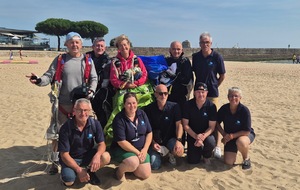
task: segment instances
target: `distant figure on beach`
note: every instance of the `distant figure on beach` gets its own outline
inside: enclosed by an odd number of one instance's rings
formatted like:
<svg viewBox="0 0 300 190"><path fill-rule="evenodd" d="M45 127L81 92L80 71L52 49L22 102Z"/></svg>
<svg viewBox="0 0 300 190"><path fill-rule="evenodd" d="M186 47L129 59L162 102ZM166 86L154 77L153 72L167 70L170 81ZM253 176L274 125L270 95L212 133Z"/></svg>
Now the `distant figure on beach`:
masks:
<svg viewBox="0 0 300 190"><path fill-rule="evenodd" d="M22 50L19 50L19 56L22 61L23 59L23 57Z"/></svg>
<svg viewBox="0 0 300 190"><path fill-rule="evenodd" d="M161 167L162 160L164 156L168 156L169 163L175 166L176 164L176 157L181 157L184 152L184 147L182 143L183 128L181 120L181 112L179 104L173 102L167 101L169 94L167 88L164 84L159 84L155 89L155 93L156 101L145 107L144 109L149 119L152 129L153 133L153 137L152 144L149 151L151 164L151 169L156 170Z"/></svg>
<svg viewBox="0 0 300 190"><path fill-rule="evenodd" d="M200 36L199 42L201 49L200 51L192 55L192 61L193 65L192 67L195 74L196 79L195 83L200 82L207 84L208 89L208 93L207 98L213 102L219 108L218 102L219 92L218 88L222 83L225 78L225 67L223 57L217 52L211 48L212 44L212 36L207 32L203 32ZM217 146L213 153L216 158L221 158L222 153L220 148L221 144L220 135L216 129L215 135L217 142Z"/></svg>
<svg viewBox="0 0 300 190"><path fill-rule="evenodd" d="M296 59L296 62L297 64L300 63L300 55L298 55Z"/></svg>
<svg viewBox="0 0 300 190"><path fill-rule="evenodd" d="M124 107L121 112L116 115L113 121L113 141L110 148L111 154L113 160L120 163L116 169L115 168L114 177L118 180L122 181L126 180L125 173L131 172L137 177L141 179L147 179L151 174L150 157L148 151L152 141L152 130L147 116L145 112L138 108L138 102L136 94L132 92L125 93L123 101Z"/></svg>
<svg viewBox="0 0 300 190"><path fill-rule="evenodd" d="M14 51L10 50L9 55L9 60L13 60L13 52Z"/></svg>
<svg viewBox="0 0 300 190"><path fill-rule="evenodd" d="M59 130L62 124L64 124L72 114L73 106L75 98L85 97L89 99L92 97L96 89L97 83L97 76L92 59L87 59L85 55L81 53L82 47L82 39L79 33L71 32L66 35L65 45L68 49L68 53L57 56L53 61L46 72L40 77L33 73L26 76L32 84L39 86L45 86L51 84L52 86L52 90L50 94L50 100L52 104L52 117L51 122L46 134L46 138L52 141L53 151L51 157L52 165L49 171L50 174L56 174L58 171L58 164L57 139ZM88 69L83 69L84 68L90 68Z"/></svg>
<svg viewBox="0 0 300 190"><path fill-rule="evenodd" d="M76 100L73 110L74 118L68 119L66 123L61 127L59 134L59 140L58 149L60 158L61 170L61 179L66 186L71 186L75 182L76 176L79 178L80 182L88 182L94 185L99 185L101 182L97 176L95 172L105 165L109 164L110 160L110 154L106 150L106 145L104 139L104 135L100 122L90 117L90 113L92 109L90 101L84 98Z"/></svg>
<svg viewBox="0 0 300 190"><path fill-rule="evenodd" d="M297 62L296 61L297 57L294 53L292 57L293 64Z"/></svg>
<svg viewBox="0 0 300 190"><path fill-rule="evenodd" d="M222 142L224 145L224 160L225 164L232 165L235 163L238 150L241 153L243 158L242 169L247 169L251 168L251 163L249 154L249 150L250 144L254 141L255 135L253 128L251 126L251 117L249 109L240 102L242 95L242 91L237 87L233 87L228 90L228 98L229 102L221 107L218 112L217 121L217 128L223 136ZM220 126L223 122L223 128Z"/></svg>
<svg viewBox="0 0 300 190"><path fill-rule="evenodd" d="M92 48L93 50L86 53L90 55L93 60L98 77L98 82L96 91L92 100L92 106L94 111L95 111L97 118L100 122L102 127L104 128L110 115L112 111L112 97L114 96L115 92L114 88L113 87L109 81L110 73L110 60L109 56L106 52L106 47L105 40L102 38L96 38L93 42Z"/></svg>
<svg viewBox="0 0 300 190"><path fill-rule="evenodd" d="M201 162L202 158L205 164L210 164L210 159L213 153L213 151L216 145L215 137L212 135L215 129L217 116L217 109L215 104L210 101L207 97L208 92L208 88L206 84L201 82L197 82L194 87L194 98L190 100L185 103L182 115L182 121L184 129L187 133L187 160L189 164L197 164Z"/></svg>

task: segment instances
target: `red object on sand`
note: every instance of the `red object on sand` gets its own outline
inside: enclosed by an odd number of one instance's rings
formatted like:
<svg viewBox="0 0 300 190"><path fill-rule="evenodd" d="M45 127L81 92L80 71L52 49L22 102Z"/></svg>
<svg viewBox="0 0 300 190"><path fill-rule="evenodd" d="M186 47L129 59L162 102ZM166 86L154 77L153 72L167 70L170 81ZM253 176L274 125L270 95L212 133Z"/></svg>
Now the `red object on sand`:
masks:
<svg viewBox="0 0 300 190"><path fill-rule="evenodd" d="M38 61L36 60L29 60L29 62L27 63L32 64L38 64Z"/></svg>

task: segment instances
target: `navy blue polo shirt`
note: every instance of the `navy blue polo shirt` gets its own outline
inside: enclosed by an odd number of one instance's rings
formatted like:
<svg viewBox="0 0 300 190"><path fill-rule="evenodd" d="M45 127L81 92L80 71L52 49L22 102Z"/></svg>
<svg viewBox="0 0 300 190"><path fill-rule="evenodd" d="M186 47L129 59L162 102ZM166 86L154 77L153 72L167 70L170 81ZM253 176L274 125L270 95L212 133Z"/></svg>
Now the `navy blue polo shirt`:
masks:
<svg viewBox="0 0 300 190"><path fill-rule="evenodd" d="M221 55L212 49L212 53L206 57L203 56L202 51L193 54L192 57L192 70L194 71L196 78L196 82L194 83L201 82L207 84L208 88L208 97L217 97L219 96L218 85L218 81L217 74L225 74L225 68L224 61Z"/></svg>
<svg viewBox="0 0 300 190"><path fill-rule="evenodd" d="M253 132L253 130L251 127L251 117L249 109L247 107L240 103L235 114L232 114L230 110L230 105L229 103L224 105L219 109L217 117L217 120L221 125L222 121L224 126L224 130L227 134L231 133L235 133L241 131L248 131Z"/></svg>
<svg viewBox="0 0 300 190"><path fill-rule="evenodd" d="M89 118L86 125L81 133L78 129L75 124L75 119L68 119L68 121L64 123L59 132L58 151L61 152L69 152L70 156L73 158L78 159L82 159L88 151L90 151L94 146L94 138L96 143L99 143L104 141L104 136L101 125L100 125L99 121L95 120L94 121L94 126L92 126L92 121L90 121L94 118Z"/></svg>
<svg viewBox="0 0 300 190"><path fill-rule="evenodd" d="M119 146L117 143L119 141L123 141L125 140L132 144L133 146L139 150L141 150L144 146L146 138L146 135L152 131L148 118L146 114L143 110L137 108L135 122L131 122L127 116L125 115L125 111L123 107L122 111L117 114L114 119L112 124L113 130L113 141L111 147L112 149Z"/></svg>
<svg viewBox="0 0 300 190"><path fill-rule="evenodd" d="M180 108L178 103L167 101L165 106L164 106L163 110L159 110L158 106L157 101L155 101L144 108L145 111L149 119L153 132L154 134L156 130L157 131L160 131L163 146L164 145L166 145L169 139L174 138L176 138L176 123L177 121L181 121L181 113Z"/></svg>
<svg viewBox="0 0 300 190"><path fill-rule="evenodd" d="M203 133L209 128L209 121L216 121L217 119L217 110L215 104L213 104L210 100L206 100L202 107L199 109L196 104L196 99L194 98L188 101L187 101L184 107L182 115L182 118L190 120L188 124L190 127L196 134ZM188 137L190 137L189 134Z"/></svg>

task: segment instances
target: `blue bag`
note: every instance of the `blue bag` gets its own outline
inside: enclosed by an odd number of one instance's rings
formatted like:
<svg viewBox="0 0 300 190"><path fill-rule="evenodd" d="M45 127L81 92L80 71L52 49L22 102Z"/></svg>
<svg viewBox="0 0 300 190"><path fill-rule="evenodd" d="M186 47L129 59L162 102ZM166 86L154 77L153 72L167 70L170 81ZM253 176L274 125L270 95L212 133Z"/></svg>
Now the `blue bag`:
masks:
<svg viewBox="0 0 300 190"><path fill-rule="evenodd" d="M146 68L148 73L148 77L150 80L154 80L154 81L158 79L160 74L164 71L168 69L168 66L164 56L162 55L159 55L155 56L138 56L143 62Z"/></svg>

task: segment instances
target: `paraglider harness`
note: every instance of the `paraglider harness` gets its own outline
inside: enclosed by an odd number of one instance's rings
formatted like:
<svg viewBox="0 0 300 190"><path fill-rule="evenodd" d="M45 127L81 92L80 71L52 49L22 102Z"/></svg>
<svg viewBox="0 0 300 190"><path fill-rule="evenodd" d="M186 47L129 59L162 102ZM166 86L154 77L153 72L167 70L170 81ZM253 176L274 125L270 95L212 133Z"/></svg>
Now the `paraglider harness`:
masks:
<svg viewBox="0 0 300 190"><path fill-rule="evenodd" d="M82 89L81 95L85 95L86 97L88 94L88 86L87 88L88 81L91 71L91 63L92 59L91 59L89 54L86 54L84 55L85 61L84 80L83 81L81 91ZM62 75L66 58L66 54L65 53L59 55L57 61L57 66L54 78L53 83L58 82L60 85L61 83ZM73 117L72 113L68 113L59 103L58 108L60 112L61 112L69 118ZM76 100L76 94L74 93L71 98L72 98L73 105L74 104Z"/></svg>

